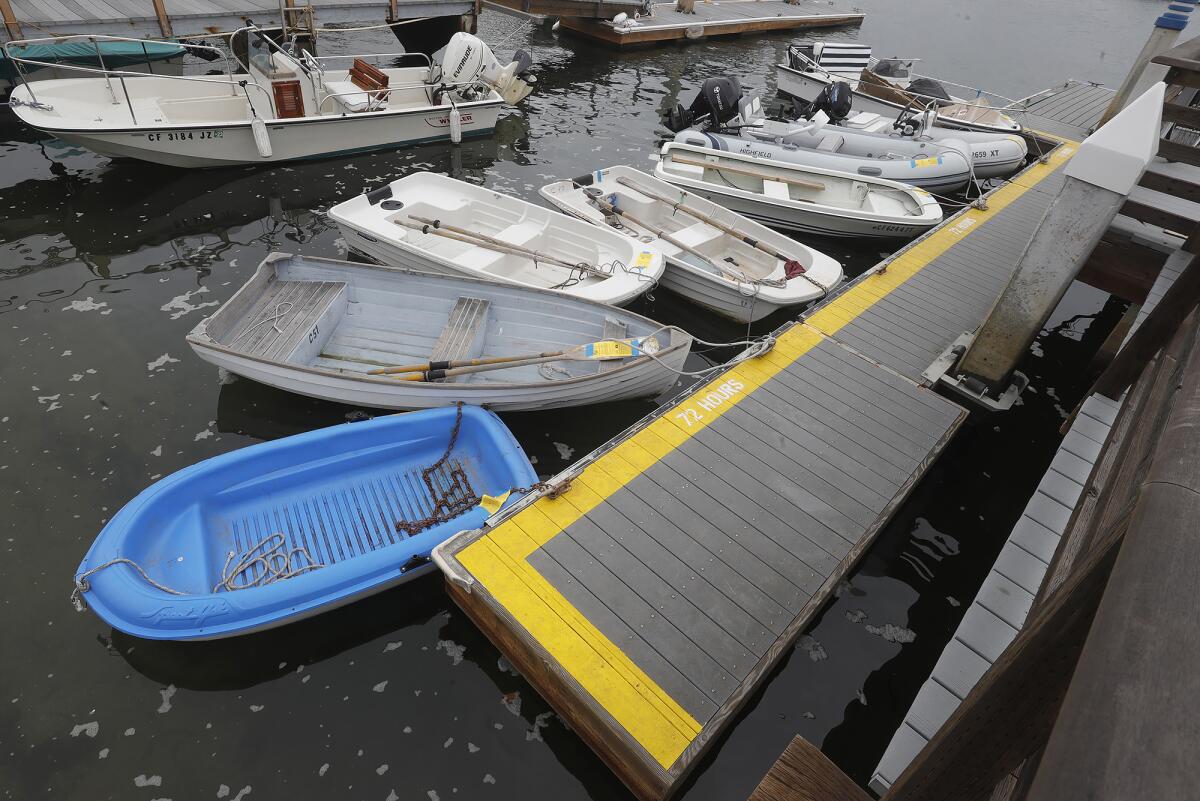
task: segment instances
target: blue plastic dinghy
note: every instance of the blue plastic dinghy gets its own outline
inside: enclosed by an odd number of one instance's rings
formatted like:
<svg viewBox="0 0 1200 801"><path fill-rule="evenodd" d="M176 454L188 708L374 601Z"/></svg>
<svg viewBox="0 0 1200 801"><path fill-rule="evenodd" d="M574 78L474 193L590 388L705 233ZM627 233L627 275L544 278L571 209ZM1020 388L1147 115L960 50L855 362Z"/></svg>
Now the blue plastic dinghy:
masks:
<svg viewBox="0 0 1200 801"><path fill-rule="evenodd" d="M432 548L456 532L478 527L501 503L510 504L520 495L504 493L536 483L537 476L518 443L497 416L478 407L464 407L429 410L334 426L227 453L184 469L146 488L105 526L80 566L75 589L107 624L137 637L175 640L220 638L278 626L354 601L433 569L428 560Z"/></svg>

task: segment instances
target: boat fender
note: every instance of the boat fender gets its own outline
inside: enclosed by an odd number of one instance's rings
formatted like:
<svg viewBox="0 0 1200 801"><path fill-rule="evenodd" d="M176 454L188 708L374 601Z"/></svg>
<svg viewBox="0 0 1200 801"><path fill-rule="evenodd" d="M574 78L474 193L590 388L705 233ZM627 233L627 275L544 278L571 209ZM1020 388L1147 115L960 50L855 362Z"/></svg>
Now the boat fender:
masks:
<svg viewBox="0 0 1200 801"><path fill-rule="evenodd" d="M455 144L459 144L462 140L462 124L461 113L454 103L452 106L449 117L450 141Z"/></svg>
<svg viewBox="0 0 1200 801"><path fill-rule="evenodd" d="M573 184L578 187L586 187L592 185L593 181L593 173L588 174L571 179Z"/></svg>
<svg viewBox="0 0 1200 801"><path fill-rule="evenodd" d="M273 154L272 146L265 122L260 118L256 116L251 123L252 132L257 150L261 157L266 158L270 158Z"/></svg>
<svg viewBox="0 0 1200 801"><path fill-rule="evenodd" d="M427 564L431 561L429 556L421 555L415 555L399 567L399 573L403 574Z"/></svg>
<svg viewBox="0 0 1200 801"><path fill-rule="evenodd" d="M382 201L391 198L393 194L392 186L389 184L366 193L366 198L371 205L377 205Z"/></svg>

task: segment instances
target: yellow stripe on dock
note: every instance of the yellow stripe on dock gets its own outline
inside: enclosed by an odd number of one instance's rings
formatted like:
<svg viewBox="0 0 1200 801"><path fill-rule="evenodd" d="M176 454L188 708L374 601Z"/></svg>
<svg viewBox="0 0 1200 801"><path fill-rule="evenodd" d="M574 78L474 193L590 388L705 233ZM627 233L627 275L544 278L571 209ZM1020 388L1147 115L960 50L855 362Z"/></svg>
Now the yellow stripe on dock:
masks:
<svg viewBox="0 0 1200 801"><path fill-rule="evenodd" d="M1047 163L1034 166L988 197L988 209L971 209L894 257L883 272L876 272L847 289L801 323L780 334L773 350L759 358L736 365L588 464L564 494L556 499L542 497L457 553L457 559L530 636L665 770L671 767L704 727L580 612L528 562L533 553L824 340L842 328L917 273L961 239L1048 176L1075 152L1077 143L1067 143L1052 153Z"/></svg>

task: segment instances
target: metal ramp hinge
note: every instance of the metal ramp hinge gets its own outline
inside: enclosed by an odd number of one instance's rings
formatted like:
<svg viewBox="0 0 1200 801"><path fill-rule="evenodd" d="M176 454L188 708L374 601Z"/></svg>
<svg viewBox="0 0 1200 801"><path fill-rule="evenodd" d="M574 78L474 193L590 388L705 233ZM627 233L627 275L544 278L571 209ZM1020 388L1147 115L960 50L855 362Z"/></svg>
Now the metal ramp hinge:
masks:
<svg viewBox="0 0 1200 801"><path fill-rule="evenodd" d="M1029 380L1022 372L1014 371L1008 385L998 394L992 391L990 387L978 379L956 370L962 356L974 340L976 334L970 332L960 335L921 375L930 386L941 384L960 396L989 411L1007 411L1015 404L1021 393L1028 386Z"/></svg>

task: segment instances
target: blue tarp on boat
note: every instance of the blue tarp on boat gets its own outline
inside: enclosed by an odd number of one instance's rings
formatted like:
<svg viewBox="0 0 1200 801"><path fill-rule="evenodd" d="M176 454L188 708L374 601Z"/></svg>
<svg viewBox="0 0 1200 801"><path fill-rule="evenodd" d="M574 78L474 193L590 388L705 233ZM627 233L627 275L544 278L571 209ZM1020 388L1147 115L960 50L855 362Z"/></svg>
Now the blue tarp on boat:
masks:
<svg viewBox="0 0 1200 801"><path fill-rule="evenodd" d="M169 42L146 42L100 41L98 45L106 67L115 69L132 65L181 57L186 50L183 46ZM8 51L16 58L47 62L99 67L96 46L92 42L73 41L58 43L43 43L9 47ZM15 76L15 65L4 51L0 49L0 71L9 76ZM23 64L22 68L27 72L39 69L35 65Z"/></svg>
<svg viewBox="0 0 1200 801"><path fill-rule="evenodd" d="M428 410L339 425L233 451L190 466L151 485L117 513L104 528L79 567L76 586L93 610L110 625L134 636L153 639L208 639L247 633L304 618L385 589L428 570L431 550L453 533L482 526L490 511L479 499L489 495L491 511L517 498L504 493L533 484L538 478L519 444L494 413L465 405L459 426L455 408ZM278 569L295 575L269 579Z"/></svg>

